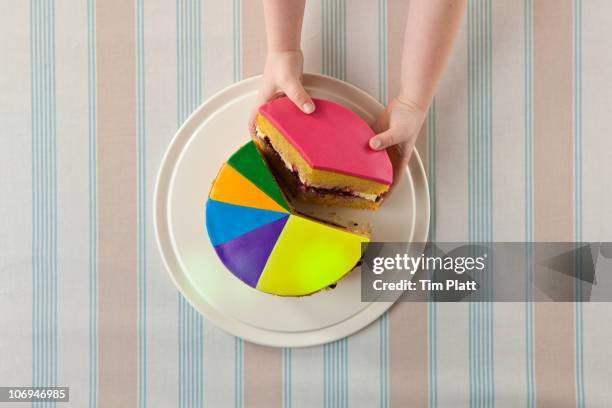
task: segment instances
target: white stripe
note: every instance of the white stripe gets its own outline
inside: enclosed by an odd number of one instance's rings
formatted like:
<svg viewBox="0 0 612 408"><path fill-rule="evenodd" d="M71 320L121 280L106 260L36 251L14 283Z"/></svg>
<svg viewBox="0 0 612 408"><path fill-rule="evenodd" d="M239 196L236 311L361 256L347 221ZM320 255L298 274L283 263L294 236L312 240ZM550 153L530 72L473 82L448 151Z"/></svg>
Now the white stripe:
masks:
<svg viewBox="0 0 612 408"><path fill-rule="evenodd" d="M609 303L583 303L583 324L584 364L585 398L587 406L602 407L609 405L611 396L610 385L610 378L612 378L612 367L610 363L612 360L612 350L610 344L612 321L612 315Z"/></svg>
<svg viewBox="0 0 612 408"><path fill-rule="evenodd" d="M612 88L608 85L612 74L612 55L609 51L612 46L612 28L607 19L612 11L612 3L604 0L583 3L582 46L583 60L582 64L583 100L582 138L583 160L583 190L583 239L587 241L612 241L612 216L609 210L612 206L612 191L609 187L609 182L612 178L612 165L610 161L610 153L612 149L612 122L608 119L612 118Z"/></svg>
<svg viewBox="0 0 612 408"><path fill-rule="evenodd" d="M320 73L322 69L322 53L321 49L322 33L322 24L321 3L317 1L306 1L303 26L302 27L301 45L304 56L304 72L311 72Z"/></svg>
<svg viewBox="0 0 612 408"><path fill-rule="evenodd" d="M612 191L609 187L609 180L612 180L612 165L610 161L610 152L612 152L612 127L609 119L612 115L612 90L608 84L612 74L612 56L609 50L611 46L612 28L606 21L612 10L612 3L602 0L592 2L582 1L583 18L582 31L582 61L583 102L582 109L583 183L582 187L583 197L583 240L588 241L612 241L612 216L609 210L612 206ZM583 304L583 332L585 397L587 406L605 406L610 403L611 395L609 378L612 378L612 350L609 345L612 334L612 316L610 304L601 303ZM594 294L601 285L609 298L610 280L598 276L599 284L592 289ZM598 273L611 270L612 259L599 259Z"/></svg>
<svg viewBox="0 0 612 408"><path fill-rule="evenodd" d="M439 242L450 241L467 241L467 175L465 171L467 167L467 117L466 113L467 95L467 26L463 24L436 97L437 121L437 161L436 165L437 199L439 206L436 210L437 218L437 237Z"/></svg>
<svg viewBox="0 0 612 408"><path fill-rule="evenodd" d="M526 393L525 330L525 304L517 302L509 303L495 303L494 333L495 355L495 407L516 407L525 405Z"/></svg>
<svg viewBox="0 0 612 408"><path fill-rule="evenodd" d="M234 406L234 397L236 383L235 372L235 337L210 324L204 324L204 333L203 367L204 375L204 407L227 407Z"/></svg>
<svg viewBox="0 0 612 408"><path fill-rule="evenodd" d="M0 99L0 121L3 135L0 139L0 175L0 214L3 232L0 237L0 325L4 328L0 341L0 353L2 360L0 367L0 385L27 385L32 383L32 277L31 246L32 216L31 129L31 113L29 12L26 3L16 0L3 5L3 10L0 14L0 53L4 61L0 65L0 88L2 92Z"/></svg>
<svg viewBox="0 0 612 408"><path fill-rule="evenodd" d="M300 348L296 348L292 350L292 408L324 407L323 361L323 346L318 347Z"/></svg>
<svg viewBox="0 0 612 408"><path fill-rule="evenodd" d="M496 241L523 241L525 236L525 165L525 147L524 126L525 122L524 67L524 45L523 30L516 27L524 27L524 18L523 2L493 2L492 48L497 51L493 53L493 95L492 120L494 125L493 158L493 227ZM525 354L525 304L517 303L495 303L494 335L495 387L496 399L495 404L499 407L510 407L523 406L525 402L526 385ZM524 276L524 265L517 261L516 273L505 274L510 279L516 279ZM504 283L496 280L495 287L503 287Z"/></svg>
<svg viewBox="0 0 612 408"><path fill-rule="evenodd" d="M460 407L469 406L469 362L468 351L469 347L468 340L469 323L468 318L468 303L437 303L437 363L436 367L438 396L437 401L439 407Z"/></svg>
<svg viewBox="0 0 612 408"><path fill-rule="evenodd" d="M467 117L466 113L467 93L466 81L467 77L467 26L463 24L447 68L436 97L436 145L437 149L436 156L437 210L437 238L438 242L459 241L466 241L468 232L467 221L467 175L465 171L467 167ZM468 310L468 304L453 304L439 303L437 307L437 363L436 367L438 396L437 401L439 407L469 405Z"/></svg>
<svg viewBox="0 0 612 408"><path fill-rule="evenodd" d="M524 211L525 191L524 182L525 168L523 164L525 157L524 128L525 110L524 85L525 81L524 68L524 45L523 30L516 27L523 27L523 2L493 2L493 40L492 48L497 51L493 53L493 70L495 74L492 85L494 94L492 112L492 118L494 126L493 161L495 168L493 172L493 205L494 211L493 218L495 241L522 241L525 235L524 226Z"/></svg>
<svg viewBox="0 0 612 408"><path fill-rule="evenodd" d="M348 382L349 386L349 395L348 406L353 407L362 407L366 408L378 406L380 403L379 387L380 381L380 356L378 344L379 344L380 330L379 324L370 324L366 328L350 337L350 343L348 348L349 374Z"/></svg>
<svg viewBox="0 0 612 408"><path fill-rule="evenodd" d="M205 100L210 96L233 82L234 58L234 40L232 32L233 22L233 1L226 1L204 0L202 4L202 67L203 99ZM264 30L263 21L260 29Z"/></svg>
<svg viewBox="0 0 612 408"><path fill-rule="evenodd" d="M379 40L378 35L374 35L379 23L379 8L378 1L363 1L349 0L347 6L347 81L361 88L376 97L379 90L379 78L377 74L379 67L378 55L379 51ZM368 26L370 29L363 29Z"/></svg>
<svg viewBox="0 0 612 408"><path fill-rule="evenodd" d="M159 164L163 154L176 130L176 52L175 1L163 1L150 5L146 2L144 7L145 59L145 100L147 175L147 214L153 214L151 206L153 192ZM148 337L147 370L148 407L162 407L175 406L178 393L178 361L176 357L178 352L178 316L177 291L168 276L157 249L152 222L147 227L147 251L148 255L147 276L147 329Z"/></svg>
<svg viewBox="0 0 612 408"><path fill-rule="evenodd" d="M89 374L89 354L90 350L89 327L89 278L89 171L89 141L88 137L89 113L87 26L87 2L76 3L66 0L56 1L56 71L57 91L58 191L58 298L59 372L58 385L69 385L72 389L83 391L71 393L69 406L84 407L88 405ZM71 61L64 65L63 61Z"/></svg>

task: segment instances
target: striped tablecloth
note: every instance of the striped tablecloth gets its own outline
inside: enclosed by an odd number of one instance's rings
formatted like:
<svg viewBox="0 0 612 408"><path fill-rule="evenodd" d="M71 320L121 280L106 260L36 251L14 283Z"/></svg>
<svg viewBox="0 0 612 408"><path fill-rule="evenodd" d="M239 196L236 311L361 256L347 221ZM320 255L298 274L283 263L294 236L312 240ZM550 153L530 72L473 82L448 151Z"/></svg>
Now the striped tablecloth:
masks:
<svg viewBox="0 0 612 408"><path fill-rule="evenodd" d="M612 305L598 303L399 304L377 322L354 336L322 347L299 349L268 349L244 342L219 330L195 312L177 292L164 270L153 236L151 209L154 180L163 152L180 123L207 97L233 82L261 72L265 51L262 9L258 0L30 0L6 0L1 4L0 19L0 385L62 385L71 387L69 406L78 407L431 407L612 407ZM610 210L612 169L611 152L612 2L605 0L472 0L445 77L418 143L431 182L432 212L431 238L442 241L467 240L530 241L612 240ZM324 73L352 82L383 101L396 94L404 19L408 0L308 0L303 36L307 71Z"/></svg>

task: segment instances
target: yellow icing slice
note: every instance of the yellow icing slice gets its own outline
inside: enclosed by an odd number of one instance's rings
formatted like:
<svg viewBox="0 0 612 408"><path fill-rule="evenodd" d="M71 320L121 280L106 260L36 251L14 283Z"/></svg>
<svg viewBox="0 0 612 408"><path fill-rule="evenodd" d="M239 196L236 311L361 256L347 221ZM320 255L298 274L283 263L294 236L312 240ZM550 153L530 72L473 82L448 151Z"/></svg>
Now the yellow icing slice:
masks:
<svg viewBox="0 0 612 408"><path fill-rule="evenodd" d="M221 169L214 183L210 193L210 198L225 203L287 213L288 211L256 186L249 180L228 164L225 164Z"/></svg>
<svg viewBox="0 0 612 408"><path fill-rule="evenodd" d="M301 296L315 292L336 282L353 269L361 257L361 242L368 242L368 238L337 228L329 226L295 215L291 215L284 228L268 260L256 288L265 292L283 296Z"/></svg>

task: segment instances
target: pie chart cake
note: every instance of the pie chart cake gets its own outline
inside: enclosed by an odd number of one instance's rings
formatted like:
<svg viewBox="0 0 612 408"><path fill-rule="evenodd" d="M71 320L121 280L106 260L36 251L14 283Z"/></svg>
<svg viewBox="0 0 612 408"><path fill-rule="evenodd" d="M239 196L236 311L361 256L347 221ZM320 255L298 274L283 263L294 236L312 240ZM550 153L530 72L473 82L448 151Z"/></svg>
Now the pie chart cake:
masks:
<svg viewBox="0 0 612 408"><path fill-rule="evenodd" d="M276 181L254 143L250 141L233 154L221 168L213 184L206 205L206 226L209 238L219 258L231 273L248 285L260 291L281 296L302 296L312 294L333 284L350 272L361 260L361 244L369 241L367 236L336 226L327 224L296 213L286 200Z"/></svg>

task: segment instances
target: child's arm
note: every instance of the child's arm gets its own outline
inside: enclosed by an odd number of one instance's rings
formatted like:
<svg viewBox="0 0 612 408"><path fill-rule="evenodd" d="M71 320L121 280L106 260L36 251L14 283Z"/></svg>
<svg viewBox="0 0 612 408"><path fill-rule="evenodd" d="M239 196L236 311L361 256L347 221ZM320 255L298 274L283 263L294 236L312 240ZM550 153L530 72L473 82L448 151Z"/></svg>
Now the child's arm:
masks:
<svg viewBox="0 0 612 408"><path fill-rule="evenodd" d="M274 96L281 92L285 94L305 113L310 113L314 111L315 107L310 97L304 89L301 83L303 70L303 58L300 45L301 30L305 4L305 0L263 0L264 8L268 53L256 105L250 117L249 128L253 129L254 118L260 105L274 98Z"/></svg>
<svg viewBox="0 0 612 408"><path fill-rule="evenodd" d="M410 2L407 19L402 58L400 91L398 96L392 100L377 122L377 130L382 132L371 139L370 146L374 149L382 149L395 145L400 148L403 162L407 161L419 132L443 72L465 11L467 0L415 0Z"/></svg>

